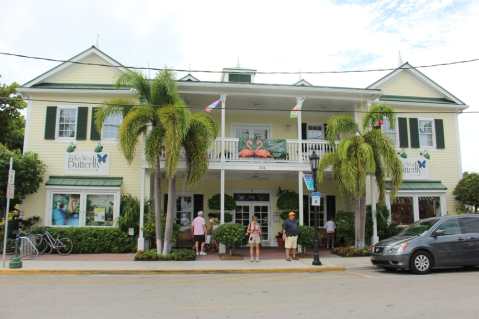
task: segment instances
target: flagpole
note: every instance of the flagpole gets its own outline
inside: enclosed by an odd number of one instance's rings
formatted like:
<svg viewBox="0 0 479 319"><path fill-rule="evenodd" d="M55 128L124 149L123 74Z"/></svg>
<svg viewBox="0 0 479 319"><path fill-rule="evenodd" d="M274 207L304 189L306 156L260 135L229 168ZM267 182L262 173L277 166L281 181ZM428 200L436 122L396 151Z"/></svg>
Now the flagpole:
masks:
<svg viewBox="0 0 479 319"><path fill-rule="evenodd" d="M2 263L4 269L6 266L6 252L7 244L8 224L8 213L10 209L10 197L7 191L6 198L7 200L4 221L5 225L4 226L4 237L3 244ZM13 158L10 158L9 174L11 172L13 165Z"/></svg>

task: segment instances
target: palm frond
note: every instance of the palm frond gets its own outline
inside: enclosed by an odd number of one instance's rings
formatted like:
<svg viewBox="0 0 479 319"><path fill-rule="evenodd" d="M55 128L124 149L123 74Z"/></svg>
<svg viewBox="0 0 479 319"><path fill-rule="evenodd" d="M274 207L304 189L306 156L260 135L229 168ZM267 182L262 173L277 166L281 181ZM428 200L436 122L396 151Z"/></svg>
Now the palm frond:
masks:
<svg viewBox="0 0 479 319"><path fill-rule="evenodd" d="M145 144L145 157L147 161L151 167L155 167L159 157L161 151L164 135L164 129L159 125L155 125L157 126L152 127L151 131L147 133Z"/></svg>
<svg viewBox="0 0 479 319"><path fill-rule="evenodd" d="M120 114L125 117L128 112L133 108L134 101L130 99L120 98L115 98L104 102L104 103L100 108L96 110L95 115L95 125L98 131L102 129L105 119L110 116Z"/></svg>
<svg viewBox="0 0 479 319"><path fill-rule="evenodd" d="M176 81L174 80L174 76L171 72L167 70L163 70L157 74L151 83L151 103L159 106L170 105L175 105L182 102L180 97L177 91Z"/></svg>
<svg viewBox="0 0 479 319"><path fill-rule="evenodd" d="M389 106L385 104L380 104L376 103L371 106L368 112L365 116L363 120L363 129L367 129L369 127L374 127L378 120L382 120L386 118L390 124L391 128L394 128L395 124L395 115L393 109Z"/></svg>
<svg viewBox="0 0 479 319"><path fill-rule="evenodd" d="M151 103L151 86L149 81L142 73L135 71L131 71L122 74L117 81L116 84L119 87L130 87L135 89L139 97L142 102Z"/></svg>
<svg viewBox="0 0 479 319"><path fill-rule="evenodd" d="M147 128L152 122L155 118L156 115L152 107L145 105L143 106L137 106L132 109L126 116L120 126L119 134L120 136L120 146L125 157L130 164L133 160L134 156L139 137L146 132Z"/></svg>
<svg viewBox="0 0 479 319"><path fill-rule="evenodd" d="M175 175L182 145L188 131L190 124L191 115L190 111L185 108L183 104L177 105L170 105L160 108L157 112L164 130L164 143L166 159L166 173L169 179Z"/></svg>
<svg viewBox="0 0 479 319"><path fill-rule="evenodd" d="M337 115L339 116L334 116L330 118L327 122L327 134L326 139L332 144L334 144L336 140L342 136L345 136L354 134L358 131L358 127L354 120L351 116L347 115Z"/></svg>
<svg viewBox="0 0 479 319"><path fill-rule="evenodd" d="M217 126L213 119L209 115L202 113L193 113L192 115L189 129L183 144L185 150L187 165L187 183L197 183L207 171L208 167L208 153L209 147L216 136L218 131Z"/></svg>

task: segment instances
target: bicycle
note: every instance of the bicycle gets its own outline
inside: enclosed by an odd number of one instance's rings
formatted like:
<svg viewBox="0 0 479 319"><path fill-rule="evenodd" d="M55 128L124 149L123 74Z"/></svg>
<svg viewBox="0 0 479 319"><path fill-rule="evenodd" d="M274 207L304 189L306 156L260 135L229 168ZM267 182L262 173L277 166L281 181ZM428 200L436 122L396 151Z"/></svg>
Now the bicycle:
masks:
<svg viewBox="0 0 479 319"><path fill-rule="evenodd" d="M60 255L69 255L73 248L73 244L70 238L55 238L52 234L46 231L42 234L36 234L31 236L32 243L34 243L40 254L51 253L55 251Z"/></svg>

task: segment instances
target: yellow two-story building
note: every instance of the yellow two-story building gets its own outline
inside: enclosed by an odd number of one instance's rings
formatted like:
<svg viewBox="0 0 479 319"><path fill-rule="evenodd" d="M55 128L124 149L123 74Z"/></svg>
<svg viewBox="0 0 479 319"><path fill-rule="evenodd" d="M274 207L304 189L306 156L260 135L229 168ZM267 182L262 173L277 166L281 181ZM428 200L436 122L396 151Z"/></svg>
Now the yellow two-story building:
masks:
<svg viewBox="0 0 479 319"><path fill-rule="evenodd" d="M255 83L255 70L235 68L225 69L219 82L201 81L189 74L177 81L179 92L192 111L201 111L213 101L222 97L221 107L211 113L221 129L209 152L209 171L197 185L188 186L184 180L185 161L180 162L176 188L177 223L188 225L199 210L224 216L229 213L233 222L246 224L254 214L258 217L263 228L263 245L276 246L275 235L281 228L281 220L277 206L278 188L298 193L300 224L313 224L304 176L310 173L309 157L314 150L319 156L333 149L325 140L328 117L341 114L351 115L359 124L370 103L381 102L389 104L398 112L396 125L385 124L383 128L396 146L404 167L404 180L396 200L388 199L392 222L409 223L422 218L456 212L452 191L462 174L459 141L458 114L467 107L464 103L416 69L406 63L366 88L314 86L304 80L291 85ZM133 163L129 165L119 149L118 130L122 118L118 116L107 118L100 133L94 126L94 110L111 98L136 96L130 88L117 88L114 83L126 68L96 47L92 47L23 85L20 90L28 102L24 150L36 152L47 167L45 182L36 193L27 197L22 206L26 216L40 216L42 224L50 226L114 226L119 216L120 193L129 193L143 201L151 197L150 170L144 158L142 142ZM340 211L352 211L352 200L340 194L331 175L327 173L327 179L318 187L321 194L320 225ZM227 194L235 199L236 207L230 212L210 210L207 201L217 194ZM377 194L374 183L370 182L367 188L368 203L375 205ZM304 100L302 109L293 120L289 112L299 99ZM167 186L164 178L161 189L166 191ZM166 208L166 194L162 195L163 204ZM270 154L261 154L266 148Z"/></svg>

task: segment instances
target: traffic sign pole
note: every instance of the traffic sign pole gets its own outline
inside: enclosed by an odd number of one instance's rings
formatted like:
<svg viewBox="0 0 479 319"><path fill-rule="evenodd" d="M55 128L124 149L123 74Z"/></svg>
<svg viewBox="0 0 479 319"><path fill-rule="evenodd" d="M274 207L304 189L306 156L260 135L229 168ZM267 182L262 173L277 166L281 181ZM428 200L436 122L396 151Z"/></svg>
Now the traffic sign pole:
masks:
<svg viewBox="0 0 479 319"><path fill-rule="evenodd" d="M10 199L13 198L13 193L12 188L14 184L14 172L12 168L13 168L13 158L10 158L9 174L7 175L9 176L6 197L6 207L4 221L4 236L3 245L2 262L3 268L6 268L6 252L7 244L8 224L8 215L10 208Z"/></svg>

